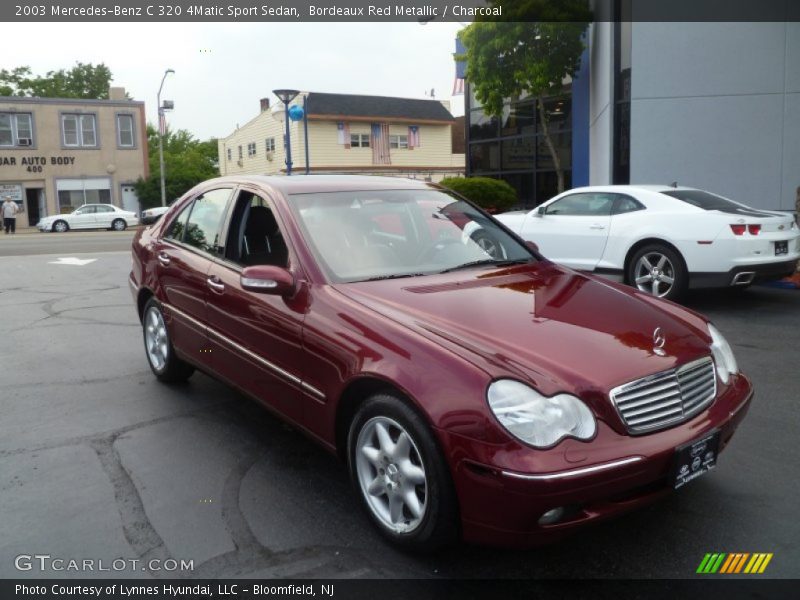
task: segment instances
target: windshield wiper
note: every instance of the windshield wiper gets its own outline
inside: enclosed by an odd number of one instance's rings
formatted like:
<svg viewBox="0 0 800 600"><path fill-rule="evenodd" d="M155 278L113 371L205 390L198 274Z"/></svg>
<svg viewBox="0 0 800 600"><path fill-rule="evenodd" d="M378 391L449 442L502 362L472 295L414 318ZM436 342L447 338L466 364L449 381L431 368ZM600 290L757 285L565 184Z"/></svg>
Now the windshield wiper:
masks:
<svg viewBox="0 0 800 600"><path fill-rule="evenodd" d="M403 273L401 274L394 274L377 276L357 281L375 281L393 279L421 276L425 275L425 273Z"/></svg>
<svg viewBox="0 0 800 600"><path fill-rule="evenodd" d="M522 258L520 259L504 260L482 259L469 262L442 270L440 273L445 273L477 266L489 265L499 267L528 263L532 259L526 258Z"/></svg>

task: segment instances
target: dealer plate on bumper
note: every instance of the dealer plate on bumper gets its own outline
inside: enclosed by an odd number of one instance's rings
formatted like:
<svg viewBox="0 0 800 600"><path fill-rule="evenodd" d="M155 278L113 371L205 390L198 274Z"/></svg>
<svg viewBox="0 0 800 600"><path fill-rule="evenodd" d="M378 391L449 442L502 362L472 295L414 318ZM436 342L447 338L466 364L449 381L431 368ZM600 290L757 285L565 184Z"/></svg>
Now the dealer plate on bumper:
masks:
<svg viewBox="0 0 800 600"><path fill-rule="evenodd" d="M776 256L788 254L788 241L775 241L775 254Z"/></svg>
<svg viewBox="0 0 800 600"><path fill-rule="evenodd" d="M671 474L674 489L677 489L715 467L716 463L720 434L718 429L699 439L676 448L673 460L673 466Z"/></svg>

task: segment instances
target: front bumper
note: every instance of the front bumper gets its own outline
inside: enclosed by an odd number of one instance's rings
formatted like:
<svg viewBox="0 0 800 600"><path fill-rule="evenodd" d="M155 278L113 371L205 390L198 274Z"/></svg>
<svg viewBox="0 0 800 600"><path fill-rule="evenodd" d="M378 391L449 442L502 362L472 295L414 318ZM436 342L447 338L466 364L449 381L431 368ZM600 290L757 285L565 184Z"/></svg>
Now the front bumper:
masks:
<svg viewBox="0 0 800 600"><path fill-rule="evenodd" d="M676 448L715 429L720 429L719 453L725 448L748 409L752 398L752 389L746 377L739 375L710 407L690 420L675 427L646 435L634 436L619 433L602 422L598 422L598 435L590 442L566 440L551 450L541 451L492 447L451 433L441 432L455 462L453 476L460 503L464 539L475 543L508 546L527 546L552 542L587 524L614 517L652 502L672 491L670 472ZM543 513L559 507L565 508L565 515L555 524L539 525ZM562 467L540 471L515 469L510 465L537 461ZM524 454L522 461L513 454Z"/></svg>

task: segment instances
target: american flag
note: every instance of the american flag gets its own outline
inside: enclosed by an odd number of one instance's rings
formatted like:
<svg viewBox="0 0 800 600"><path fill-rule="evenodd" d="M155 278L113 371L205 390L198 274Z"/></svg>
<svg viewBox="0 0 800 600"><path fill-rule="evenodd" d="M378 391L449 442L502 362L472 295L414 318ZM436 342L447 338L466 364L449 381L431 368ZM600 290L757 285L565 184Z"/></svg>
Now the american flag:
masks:
<svg viewBox="0 0 800 600"><path fill-rule="evenodd" d="M159 133L162 137L163 136L165 135L167 130L167 126L164 112L163 111L159 113Z"/></svg>
<svg viewBox="0 0 800 600"><path fill-rule="evenodd" d="M373 164L391 164L389 145L389 126L384 122L379 124L372 124L371 129L371 141Z"/></svg>
<svg viewBox="0 0 800 600"><path fill-rule="evenodd" d="M408 127L408 148L412 149L421 145L420 141L419 126L414 125Z"/></svg>
<svg viewBox="0 0 800 600"><path fill-rule="evenodd" d="M345 122L337 122L337 139L339 144L349 147L351 142L350 135L349 124Z"/></svg>

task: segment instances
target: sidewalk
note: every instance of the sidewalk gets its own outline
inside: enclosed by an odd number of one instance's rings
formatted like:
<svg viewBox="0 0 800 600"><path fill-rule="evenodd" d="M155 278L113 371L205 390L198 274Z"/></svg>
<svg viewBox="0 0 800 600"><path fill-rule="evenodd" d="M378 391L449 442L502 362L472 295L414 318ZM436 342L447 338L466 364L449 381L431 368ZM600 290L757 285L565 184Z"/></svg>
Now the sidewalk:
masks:
<svg viewBox="0 0 800 600"><path fill-rule="evenodd" d="M21 234L25 234L38 233L38 229L34 226L21 226L17 223L16 232L17 235ZM4 233L0 233L0 235L5 235Z"/></svg>

